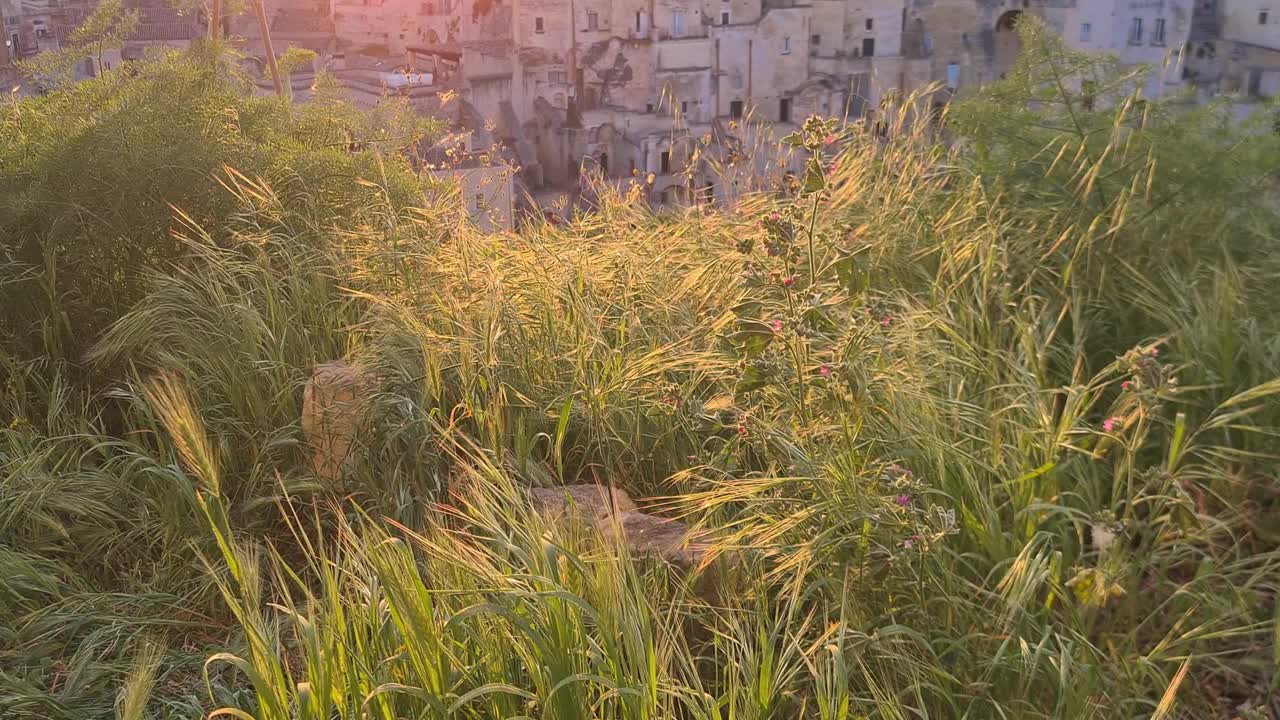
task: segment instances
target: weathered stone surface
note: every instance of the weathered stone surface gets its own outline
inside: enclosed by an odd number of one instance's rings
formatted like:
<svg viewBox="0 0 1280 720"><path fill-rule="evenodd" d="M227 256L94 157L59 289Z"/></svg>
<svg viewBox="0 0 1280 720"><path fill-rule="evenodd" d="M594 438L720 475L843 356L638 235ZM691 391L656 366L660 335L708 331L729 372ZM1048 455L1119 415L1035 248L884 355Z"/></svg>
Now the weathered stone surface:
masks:
<svg viewBox="0 0 1280 720"><path fill-rule="evenodd" d="M713 533L693 530L683 522L640 512L634 501L623 491L602 485L583 484L555 487L536 488L529 491L534 511L560 522L572 522L592 526L605 537L618 539L632 557L646 557L658 559L686 573L698 571L694 590L705 599L715 600L718 596L720 581L724 576L727 559L723 554L713 554Z"/></svg>
<svg viewBox="0 0 1280 720"><path fill-rule="evenodd" d="M581 484L555 487L531 489L530 494L534 509L538 512L554 518L569 515L593 522L609 518L614 512L625 513L637 510L636 504L624 491L608 486L589 484Z"/></svg>
<svg viewBox="0 0 1280 720"><path fill-rule="evenodd" d="M640 512L624 512L614 521L607 519L600 523L602 531L610 531L615 527L621 530L626 546L633 554L655 556L686 570L700 567L707 558L711 546L709 533L693 532L685 523Z"/></svg>
<svg viewBox="0 0 1280 720"><path fill-rule="evenodd" d="M304 390L302 420L302 431L309 451L312 470L319 477L339 487L344 470L349 467L359 449L360 437L367 425L371 382L358 368L345 362L335 361L317 365Z"/></svg>

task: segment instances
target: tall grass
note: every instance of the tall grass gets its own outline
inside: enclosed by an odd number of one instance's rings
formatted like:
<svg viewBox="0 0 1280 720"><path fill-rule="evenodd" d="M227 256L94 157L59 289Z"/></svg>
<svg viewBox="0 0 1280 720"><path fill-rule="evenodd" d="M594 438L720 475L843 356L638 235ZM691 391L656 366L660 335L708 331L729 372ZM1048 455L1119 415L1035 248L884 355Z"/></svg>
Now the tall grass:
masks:
<svg viewBox="0 0 1280 720"><path fill-rule="evenodd" d="M1274 445L1280 370L1274 275L1276 138L1222 126L1219 111L1138 102L1131 77L1063 49L1027 22L1028 55L1008 80L947 113L943 130L918 122L920 97L883 107L884 128L813 121L784 143L808 161L794 193L738 197L734 213L698 209L655 217L625 197L602 190L599 210L559 227L532 220L513 232L483 237L445 208L377 212L340 228L295 214L267 181L233 175L226 188L236 209L215 228L188 219L180 234L189 262L151 274L148 295L96 342L92 361L129 369L112 387L91 392L64 381L56 365L13 365L2 401L8 428L0 432L0 627L0 714L17 717L183 717L198 712L257 718L936 718L1275 717L1277 509ZM689 575L630 553L609 534L549 521L528 510L525 486L600 481L623 487L650 509L714 530L720 562ZM340 357L356 360L376 378L372 422L343 497L330 497L305 469L298 419L302 385L314 363ZM1103 81L1095 110L1083 110L1081 79Z"/></svg>

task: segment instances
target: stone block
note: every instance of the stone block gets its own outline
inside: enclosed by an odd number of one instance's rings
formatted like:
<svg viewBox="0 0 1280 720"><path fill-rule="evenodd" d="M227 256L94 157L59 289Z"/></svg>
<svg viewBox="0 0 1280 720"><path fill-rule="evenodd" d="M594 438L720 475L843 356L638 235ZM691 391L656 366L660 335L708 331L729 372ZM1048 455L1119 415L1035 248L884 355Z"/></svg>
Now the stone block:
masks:
<svg viewBox="0 0 1280 720"><path fill-rule="evenodd" d="M367 431L371 382L358 368L345 362L335 361L317 365L305 388L301 423L312 471L319 477L340 489L344 472L350 467L360 448L361 436Z"/></svg>

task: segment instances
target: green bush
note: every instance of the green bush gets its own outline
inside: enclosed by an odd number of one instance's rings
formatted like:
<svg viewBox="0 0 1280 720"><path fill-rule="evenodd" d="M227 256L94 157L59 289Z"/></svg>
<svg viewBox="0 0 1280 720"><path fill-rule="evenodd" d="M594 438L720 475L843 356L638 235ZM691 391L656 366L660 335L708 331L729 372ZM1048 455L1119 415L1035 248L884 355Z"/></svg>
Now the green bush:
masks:
<svg viewBox="0 0 1280 720"><path fill-rule="evenodd" d="M267 180L281 196L279 224L317 228L356 227L423 202L423 192L399 149L413 145L431 126L388 110L373 119L326 95L310 106L292 107L278 100L252 97L230 58L204 48L187 54L163 54L29 100L8 102L0 113L0 299L0 327L6 350L21 359L50 356L78 363L96 337L147 293L146 273L182 265L187 254L179 235L187 223L206 228L216 237L236 205L226 185L243 178ZM350 152L353 142L365 149Z"/></svg>

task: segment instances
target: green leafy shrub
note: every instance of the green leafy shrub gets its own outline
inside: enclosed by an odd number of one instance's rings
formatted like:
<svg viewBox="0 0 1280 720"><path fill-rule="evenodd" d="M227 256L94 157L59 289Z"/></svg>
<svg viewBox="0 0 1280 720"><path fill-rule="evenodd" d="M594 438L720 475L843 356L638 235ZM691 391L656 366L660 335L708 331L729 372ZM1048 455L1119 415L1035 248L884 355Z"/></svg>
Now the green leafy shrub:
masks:
<svg viewBox="0 0 1280 720"><path fill-rule="evenodd" d="M294 108L277 100L253 98L229 61L210 51L168 54L137 62L35 99L8 103L0 115L0 190L1 269L0 324L7 350L24 359L47 355L79 363L89 343L147 293L146 273L183 264L186 250L175 234L188 221L221 235L220 224L234 211L233 196L224 186L240 177L268 180L281 196L279 222L321 228L356 227L423 201L422 189L398 150L419 140L431 126L387 110L375 121L327 94L312 107ZM353 142L365 149L351 153Z"/></svg>

